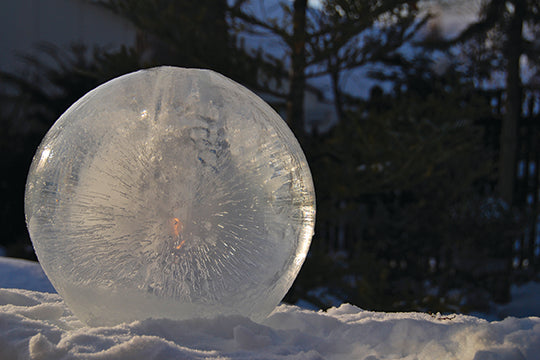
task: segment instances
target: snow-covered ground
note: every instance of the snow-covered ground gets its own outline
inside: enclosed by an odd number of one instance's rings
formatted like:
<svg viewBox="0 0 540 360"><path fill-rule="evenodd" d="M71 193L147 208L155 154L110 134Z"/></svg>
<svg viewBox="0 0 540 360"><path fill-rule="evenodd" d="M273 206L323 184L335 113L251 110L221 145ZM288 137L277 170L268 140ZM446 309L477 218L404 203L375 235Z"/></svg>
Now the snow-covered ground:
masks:
<svg viewBox="0 0 540 360"><path fill-rule="evenodd" d="M153 319L122 324L112 327L89 328L77 320L54 290L36 263L0 257L0 349L0 359L249 359L353 359L358 360L395 359L465 359L477 360L498 359L538 359L540 355L540 317L508 317L501 321L490 322L476 317L460 315L433 315L421 313L387 313L366 311L348 304L322 311L305 310L295 306L281 305L264 321L259 324L238 316L180 321ZM539 286L533 284L515 291L524 293L522 305L538 306Z"/></svg>
<svg viewBox="0 0 540 360"><path fill-rule="evenodd" d="M528 283L521 286L513 285L511 291L513 300L508 304L496 306L492 312L499 318L505 318L509 316L518 317L536 316L540 318L540 283L536 283Z"/></svg>

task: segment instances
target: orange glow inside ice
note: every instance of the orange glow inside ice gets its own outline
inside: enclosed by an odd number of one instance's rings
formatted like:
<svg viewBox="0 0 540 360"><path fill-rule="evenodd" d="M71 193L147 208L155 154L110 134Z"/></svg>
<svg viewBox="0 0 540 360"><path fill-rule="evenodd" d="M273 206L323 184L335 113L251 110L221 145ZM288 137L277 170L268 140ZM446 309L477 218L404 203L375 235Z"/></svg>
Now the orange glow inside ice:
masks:
<svg viewBox="0 0 540 360"><path fill-rule="evenodd" d="M171 230L172 234L175 238L179 238L181 233L183 229L183 225L181 221L177 218L172 218L170 222L171 226ZM182 240L175 248L178 250L179 249L184 245L185 241L186 240Z"/></svg>

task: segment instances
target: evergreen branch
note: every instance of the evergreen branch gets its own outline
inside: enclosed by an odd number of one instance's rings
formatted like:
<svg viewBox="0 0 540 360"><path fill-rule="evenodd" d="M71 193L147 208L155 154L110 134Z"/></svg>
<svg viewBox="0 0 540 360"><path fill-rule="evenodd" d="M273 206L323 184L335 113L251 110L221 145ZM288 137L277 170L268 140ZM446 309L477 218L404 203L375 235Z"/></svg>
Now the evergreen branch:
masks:
<svg viewBox="0 0 540 360"><path fill-rule="evenodd" d="M268 23L252 15L248 14L242 10L238 7L234 7L229 9L231 15L251 25L257 26L264 29L269 31L281 38L285 43L289 44L292 40L292 35L288 33L285 29L281 28L277 25Z"/></svg>

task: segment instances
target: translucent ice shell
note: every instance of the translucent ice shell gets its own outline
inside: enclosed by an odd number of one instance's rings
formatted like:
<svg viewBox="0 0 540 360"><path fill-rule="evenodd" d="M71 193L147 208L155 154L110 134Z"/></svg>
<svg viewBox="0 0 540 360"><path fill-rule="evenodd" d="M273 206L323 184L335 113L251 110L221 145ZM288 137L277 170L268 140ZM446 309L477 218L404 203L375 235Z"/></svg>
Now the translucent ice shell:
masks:
<svg viewBox="0 0 540 360"><path fill-rule="evenodd" d="M89 92L63 114L45 136L33 160L26 185L25 205L26 221L37 256L51 282L78 318L90 325L107 325L153 317L179 319L238 314L258 320L270 313L287 292L305 259L313 233L315 210L314 188L306 159L297 141L285 123L271 107L244 87L212 71L169 67L161 67L128 74L110 81Z"/></svg>

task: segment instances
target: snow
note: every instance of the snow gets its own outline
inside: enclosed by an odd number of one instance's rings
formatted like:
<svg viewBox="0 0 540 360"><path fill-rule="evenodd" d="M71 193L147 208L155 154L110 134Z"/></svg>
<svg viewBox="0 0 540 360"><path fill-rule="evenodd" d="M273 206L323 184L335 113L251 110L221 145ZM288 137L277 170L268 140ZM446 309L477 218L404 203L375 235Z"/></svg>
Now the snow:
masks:
<svg viewBox="0 0 540 360"><path fill-rule="evenodd" d="M519 286L514 284L512 287L511 292L513 300L508 304L496 306L494 310L495 315L499 318L504 318L509 316L520 317L524 317L533 315L540 317L540 283L531 282Z"/></svg>
<svg viewBox="0 0 540 360"><path fill-rule="evenodd" d="M0 257L0 287L7 288L15 288L45 292L55 293L56 292L41 268L36 262L18 259L4 257Z"/></svg>
<svg viewBox="0 0 540 360"><path fill-rule="evenodd" d="M58 295L50 292L52 288L37 263L0 257L0 310L0 359L63 359L267 359L358 359L362 360L393 359L466 359L476 360L499 359L536 359L540 350L540 317L509 318L491 322L472 316L417 313L387 313L366 311L347 303L324 311L315 311L282 304L260 324L243 317L235 316L186 320L149 319L107 327L89 327L78 321ZM530 299L522 305L537 305L532 294L538 299L540 285L531 284L515 289L528 294L522 299Z"/></svg>

